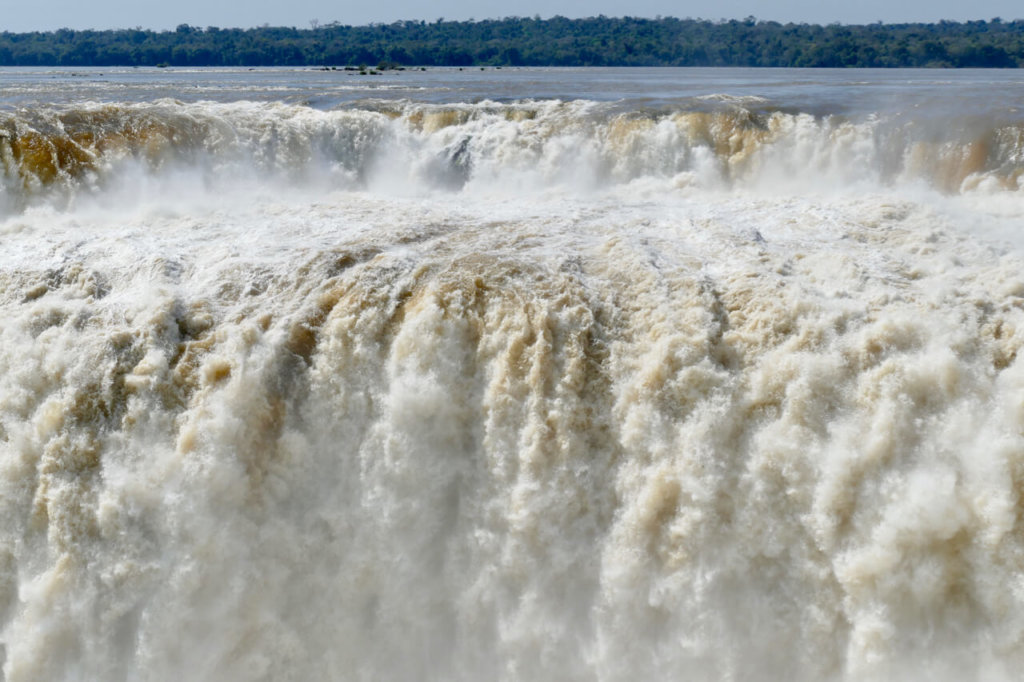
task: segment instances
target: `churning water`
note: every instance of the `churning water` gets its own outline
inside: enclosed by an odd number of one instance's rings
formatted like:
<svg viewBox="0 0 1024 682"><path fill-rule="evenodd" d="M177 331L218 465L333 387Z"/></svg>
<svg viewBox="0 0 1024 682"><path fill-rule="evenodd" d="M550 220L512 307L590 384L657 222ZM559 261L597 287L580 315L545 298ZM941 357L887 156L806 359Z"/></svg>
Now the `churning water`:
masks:
<svg viewBox="0 0 1024 682"><path fill-rule="evenodd" d="M6 681L65 680L730 680L1012 680L1024 664L1024 219L1024 78L1012 72L814 72L757 70L514 70L397 72L377 77L315 71L0 70L0 637Z"/></svg>

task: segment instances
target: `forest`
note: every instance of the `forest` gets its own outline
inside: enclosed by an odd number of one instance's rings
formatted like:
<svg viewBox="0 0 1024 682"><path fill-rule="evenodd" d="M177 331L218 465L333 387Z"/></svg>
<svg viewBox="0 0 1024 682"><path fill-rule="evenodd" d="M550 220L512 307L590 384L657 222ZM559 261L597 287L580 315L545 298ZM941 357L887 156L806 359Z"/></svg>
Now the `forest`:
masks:
<svg viewBox="0 0 1024 682"><path fill-rule="evenodd" d="M247 29L179 25L174 31L153 31L140 28L102 31L62 29L50 32L0 33L0 66L323 66L328 67L394 65L421 66L734 66L757 67L1024 67L1024 21L983 20L963 22L849 25L784 24L756 19L709 21L701 19L610 17L600 16L585 19L513 17L478 21L407 21L359 26L311 21L308 28L266 26Z"/></svg>

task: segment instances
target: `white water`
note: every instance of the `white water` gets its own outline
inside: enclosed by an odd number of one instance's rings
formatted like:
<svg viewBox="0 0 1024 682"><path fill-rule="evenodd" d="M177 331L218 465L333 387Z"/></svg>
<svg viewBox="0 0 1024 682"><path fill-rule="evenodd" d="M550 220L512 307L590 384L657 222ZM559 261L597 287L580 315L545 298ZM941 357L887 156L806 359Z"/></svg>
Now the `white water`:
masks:
<svg viewBox="0 0 1024 682"><path fill-rule="evenodd" d="M1024 158L1024 121L1017 112L990 111L970 117L920 119L901 111L856 118L780 111L759 98L713 95L692 100L682 109L654 109L587 100L431 104L375 101L367 105L322 111L292 104L243 102L183 104L173 100L128 104L95 103L18 109L0 116L0 214L18 213L37 204L80 209L83 202L122 206L175 193L185 198L238 190L279 193L303 190L360 189L379 194L424 196L440 191L531 197L540 191L595 192L635 182L669 195L688 186L704 189L744 188L801 195L809 191L870 191L893 183L901 188L929 187L948 193L1020 193Z"/></svg>
<svg viewBox="0 0 1024 682"><path fill-rule="evenodd" d="M677 680L1011 680L1024 660L1020 485L1024 479L1024 312L1020 191L999 180L936 190L933 176L878 161L885 147L807 117L810 137L788 134L734 161L678 139L677 118L644 123L621 139L593 127L577 103L529 106L573 111L576 119L531 148L525 122L485 116L430 131L390 123L390 151L359 167L391 171L304 182L320 162L261 166L246 176L211 175L205 161L153 166L132 154L117 159L140 173L64 176L11 203L0 229L0 601L5 680ZM372 111L314 112L252 105L257 118L280 134L300 115L326 129L328 118L389 120ZM467 132L473 165L453 183L427 163ZM1018 177L990 164L971 173ZM682 157L646 157L666 148Z"/></svg>

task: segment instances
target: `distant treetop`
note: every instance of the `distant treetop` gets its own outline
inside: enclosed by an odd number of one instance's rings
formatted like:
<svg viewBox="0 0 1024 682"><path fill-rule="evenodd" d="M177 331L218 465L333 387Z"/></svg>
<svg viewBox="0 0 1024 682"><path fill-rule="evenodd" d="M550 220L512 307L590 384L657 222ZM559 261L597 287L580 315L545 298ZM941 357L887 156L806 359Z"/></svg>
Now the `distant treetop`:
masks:
<svg viewBox="0 0 1024 682"><path fill-rule="evenodd" d="M103 31L60 29L52 32L0 33L0 66L339 66L386 63L414 66L719 66L780 67L1024 67L1024 21L943 21L932 24L808 25L758 21L754 17L720 22L672 18L596 17L584 19L515 17L480 21L405 21L357 26L311 21L308 29L266 26L250 29L200 28L181 23L174 31L155 32L139 28Z"/></svg>

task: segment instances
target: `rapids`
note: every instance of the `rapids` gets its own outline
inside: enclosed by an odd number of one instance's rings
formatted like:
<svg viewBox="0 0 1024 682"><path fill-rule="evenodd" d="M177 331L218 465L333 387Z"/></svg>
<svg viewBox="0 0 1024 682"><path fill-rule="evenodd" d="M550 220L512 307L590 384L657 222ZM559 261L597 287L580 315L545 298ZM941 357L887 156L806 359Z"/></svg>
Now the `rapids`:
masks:
<svg viewBox="0 0 1024 682"><path fill-rule="evenodd" d="M10 214L41 203L66 208L111 194L117 204L146 184L149 194L166 192L169 178L201 177L203 190L219 192L245 181L285 188L316 185L326 190L340 187L386 193L427 194L437 191L532 193L555 185L576 193L652 179L665 184L668 191L688 184L710 189L735 187L790 191L920 184L945 192L1019 190L1024 164L1024 119L987 115L926 125L906 114L872 115L862 119L779 110L760 98L717 96L694 99L680 108L625 108L622 103L550 100L444 105L378 100L325 111L279 102L156 102L22 108L0 114L0 210Z"/></svg>
<svg viewBox="0 0 1024 682"><path fill-rule="evenodd" d="M1024 264L1020 251L1022 127L1011 120L924 126L912 116L801 113L751 96L715 96L667 108L583 99L530 100L502 102L365 101L324 110L283 102L107 102L28 107L0 113L0 204L0 632L4 680L807 680L1011 680L1024 662L1024 359Z"/></svg>

